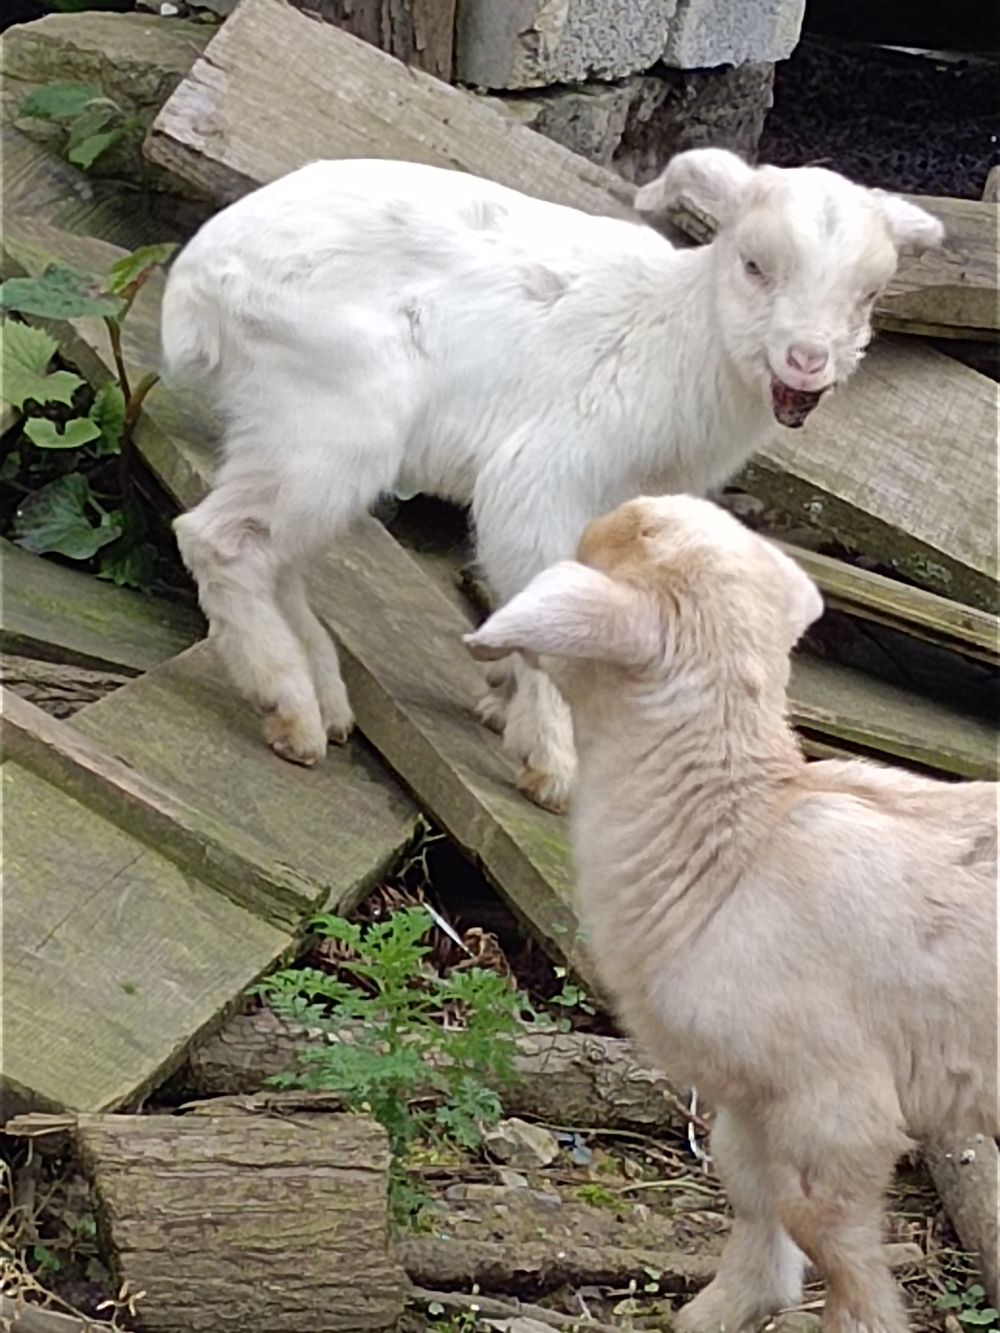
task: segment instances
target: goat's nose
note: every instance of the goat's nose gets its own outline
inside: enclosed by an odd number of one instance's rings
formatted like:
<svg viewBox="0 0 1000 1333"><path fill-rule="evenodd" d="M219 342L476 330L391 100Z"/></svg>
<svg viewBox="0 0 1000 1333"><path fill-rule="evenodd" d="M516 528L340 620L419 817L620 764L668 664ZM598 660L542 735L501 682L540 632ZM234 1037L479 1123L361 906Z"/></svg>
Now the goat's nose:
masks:
<svg viewBox="0 0 1000 1333"><path fill-rule="evenodd" d="M802 342L790 345L786 354L787 363L793 369L803 373L817 373L823 370L829 359L829 352L820 345Z"/></svg>

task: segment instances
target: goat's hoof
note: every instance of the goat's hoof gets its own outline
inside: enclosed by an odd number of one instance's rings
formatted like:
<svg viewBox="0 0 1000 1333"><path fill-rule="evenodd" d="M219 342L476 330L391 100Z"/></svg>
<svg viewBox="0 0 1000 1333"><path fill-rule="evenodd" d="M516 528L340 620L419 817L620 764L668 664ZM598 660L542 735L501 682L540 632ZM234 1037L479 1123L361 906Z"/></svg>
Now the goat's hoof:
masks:
<svg viewBox="0 0 1000 1333"><path fill-rule="evenodd" d="M507 725L508 700L496 691L492 690L481 698L476 708L476 713L480 723L497 734L502 735Z"/></svg>
<svg viewBox="0 0 1000 1333"><path fill-rule="evenodd" d="M542 808L558 815L564 815L568 809L569 791L567 784L561 779L550 773L536 769L526 764L522 769L517 784L518 789L528 800Z"/></svg>
<svg viewBox="0 0 1000 1333"><path fill-rule="evenodd" d="M312 726L302 724L299 719L275 712L264 718L264 737L271 748L280 758L304 767L313 767L324 759L327 746L327 737L322 733L316 735Z"/></svg>
<svg viewBox="0 0 1000 1333"><path fill-rule="evenodd" d="M323 711L323 721L327 737L332 744L341 746L347 743L355 727L355 719L349 708L336 711Z"/></svg>

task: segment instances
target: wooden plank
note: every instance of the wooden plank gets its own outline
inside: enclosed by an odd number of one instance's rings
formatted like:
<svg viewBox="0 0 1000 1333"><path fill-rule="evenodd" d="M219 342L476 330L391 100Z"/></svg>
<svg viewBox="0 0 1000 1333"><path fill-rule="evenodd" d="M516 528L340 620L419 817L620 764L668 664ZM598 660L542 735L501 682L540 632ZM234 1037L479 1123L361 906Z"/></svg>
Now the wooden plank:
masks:
<svg viewBox="0 0 1000 1333"><path fill-rule="evenodd" d="M404 159L472 171L517 189L594 213L628 217L634 188L609 171L592 164L508 118L473 95L447 85L332 26L317 23L280 0L243 0L160 112L146 141L147 158L216 202L228 201L315 158L368 156Z"/></svg>
<svg viewBox="0 0 1000 1333"><path fill-rule="evenodd" d="M330 749L327 762L313 770L293 770L261 744L259 718L234 691L209 645L199 645L74 716L72 727L109 750L187 809L201 812L224 850L212 856L230 856L239 848L266 883L270 867L282 868L301 885L300 904L288 919L289 927L298 924L310 909L348 910L370 889L412 837L417 812L408 798L364 745ZM257 910L274 914L279 906L276 896Z"/></svg>
<svg viewBox="0 0 1000 1333"><path fill-rule="evenodd" d="M874 322L876 329L955 338L988 338L1000 328L997 257L1000 240L1000 209L995 202L917 195L902 196L939 218L947 229L943 248L917 257L903 255L895 277L875 307ZM685 198L669 213L670 221L698 243L705 243L714 236L717 226L714 216Z"/></svg>
<svg viewBox="0 0 1000 1333"><path fill-rule="evenodd" d="M872 752L897 763L912 764L941 773L968 778L994 780L1000 776L996 727L972 716L964 716L916 694L905 692L862 672L801 653L795 656L789 693L789 715L793 724L851 749Z"/></svg>
<svg viewBox="0 0 1000 1333"><path fill-rule="evenodd" d="M31 1105L97 1110L114 1108L142 1095L180 1062L190 1041L212 1027L289 946L290 936L227 899L152 848L10 758L0 768L4 815L4 1050L0 1084L6 1113Z"/></svg>
<svg viewBox="0 0 1000 1333"><path fill-rule="evenodd" d="M317 0L292 0L296 8L317 16L358 38L393 55L403 62L447 82L452 78L457 0Z"/></svg>
<svg viewBox="0 0 1000 1333"><path fill-rule="evenodd" d="M0 608L0 647L4 652L132 675L141 674L185 649L204 634L204 621L197 611L182 604L129 591L38 556L0 539L4 594Z"/></svg>
<svg viewBox="0 0 1000 1333"><path fill-rule="evenodd" d="M995 616L843 561L801 548L778 542L788 555L797 561L820 588L828 607L895 629L991 665L1000 665L1000 620Z"/></svg>
<svg viewBox="0 0 1000 1333"><path fill-rule="evenodd" d="M996 429L999 386L976 372L912 340L886 334L876 341L855 378L828 404L821 406L800 431L782 431L750 462L739 485L838 539L846 548L862 551L930 590L995 614L999 608L997 530L998 526Z"/></svg>
<svg viewBox="0 0 1000 1333"><path fill-rule="evenodd" d="M883 329L937 337L986 338L1000 330L997 258L1000 235L1000 209L995 203L963 199L910 195L909 200L939 218L946 227L945 243L939 251L928 252L918 258L904 255L894 278L876 308L876 326Z"/></svg>
<svg viewBox="0 0 1000 1333"><path fill-rule="evenodd" d="M11 758L163 853L191 875L210 883L244 909L280 928L293 932L312 909L318 907L332 887L321 880L311 880L280 859L272 842L262 842L244 828L220 819L218 808L186 807L174 794L70 726L6 689L1 689L3 756ZM101 733L102 728L91 725L89 731Z"/></svg>

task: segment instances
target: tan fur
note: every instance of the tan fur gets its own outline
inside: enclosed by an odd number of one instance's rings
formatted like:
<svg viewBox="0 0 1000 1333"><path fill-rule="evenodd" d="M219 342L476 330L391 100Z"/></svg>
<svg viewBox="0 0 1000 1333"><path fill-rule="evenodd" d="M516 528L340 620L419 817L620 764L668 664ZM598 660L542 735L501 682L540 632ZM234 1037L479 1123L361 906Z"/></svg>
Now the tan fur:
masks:
<svg viewBox="0 0 1000 1333"><path fill-rule="evenodd" d="M468 640L480 657L516 649L553 656L555 676L571 705L581 768L572 819L581 915L601 978L625 1024L674 1078L694 1084L719 1110L712 1149L735 1212L734 1228L716 1278L678 1317L683 1333L735 1333L799 1298L805 1254L826 1280L825 1326L829 1333L904 1333L906 1314L879 1247L884 1195L896 1159L917 1140L947 1132L997 1132L996 783L949 784L858 761L806 764L785 716L790 649L823 606L814 586L790 559L707 501L674 497L633 501L589 525L578 558L546 571Z"/></svg>

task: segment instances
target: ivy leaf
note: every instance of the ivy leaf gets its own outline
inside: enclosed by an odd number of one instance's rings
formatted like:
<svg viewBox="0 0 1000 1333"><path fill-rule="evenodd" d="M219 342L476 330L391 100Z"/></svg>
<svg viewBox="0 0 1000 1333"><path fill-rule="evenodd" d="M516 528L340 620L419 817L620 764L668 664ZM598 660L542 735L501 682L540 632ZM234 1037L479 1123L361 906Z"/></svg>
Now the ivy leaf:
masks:
<svg viewBox="0 0 1000 1333"><path fill-rule="evenodd" d="M0 376L4 399L14 407L21 408L29 399L43 405L54 402L70 405L75 391L84 383L80 377L68 371L47 372L48 365L57 348L57 341L43 330L6 319L0 325Z"/></svg>
<svg viewBox="0 0 1000 1333"><path fill-rule="evenodd" d="M50 84L35 90L20 105L16 114L20 117L61 121L73 119L85 111L89 104L101 96L100 90L92 85L65 82Z"/></svg>
<svg viewBox="0 0 1000 1333"><path fill-rule="evenodd" d="M120 539L100 553L99 577L112 582L118 587L130 587L146 592L152 587L156 568L157 549L150 543L146 542L119 551Z"/></svg>
<svg viewBox="0 0 1000 1333"><path fill-rule="evenodd" d="M57 553L75 559L88 559L119 536L120 526L117 516L103 515L97 528L91 524L88 511L94 504L87 479L78 473L71 473L60 477L34 494L20 507L15 516L14 535L19 545L36 554Z"/></svg>
<svg viewBox="0 0 1000 1333"><path fill-rule="evenodd" d="M122 126L94 134L84 138L68 148L66 155L68 161L86 170L105 152L125 137L126 131Z"/></svg>
<svg viewBox="0 0 1000 1333"><path fill-rule="evenodd" d="M958 1319L962 1324L976 1327L990 1325L999 1316L995 1308L976 1309L967 1309L958 1314Z"/></svg>
<svg viewBox="0 0 1000 1333"><path fill-rule="evenodd" d="M72 148L82 141L105 129L120 114L115 104L106 99L97 99L92 102L77 116L73 120L69 128L68 146Z"/></svg>
<svg viewBox="0 0 1000 1333"><path fill-rule="evenodd" d="M120 453L124 430L126 407L124 395L117 381L109 381L97 393L90 415L91 420L95 423L99 431L100 439L96 452L98 456L116 455Z"/></svg>
<svg viewBox="0 0 1000 1333"><path fill-rule="evenodd" d="M99 280L62 265L52 263L39 278L12 278L0 285L0 309L43 318L64 320L85 316L115 317L121 312L122 304L118 298L101 291Z"/></svg>
<svg viewBox="0 0 1000 1333"><path fill-rule="evenodd" d="M25 424L24 433L31 442L41 449L76 449L100 437L101 433L98 424L88 417L73 419L67 422L63 431L58 431L54 423L46 418L31 418Z"/></svg>
<svg viewBox="0 0 1000 1333"><path fill-rule="evenodd" d="M107 274L106 283L109 291L127 298L140 288L150 275L156 266L165 264L178 247L173 242L140 247L114 264Z"/></svg>

